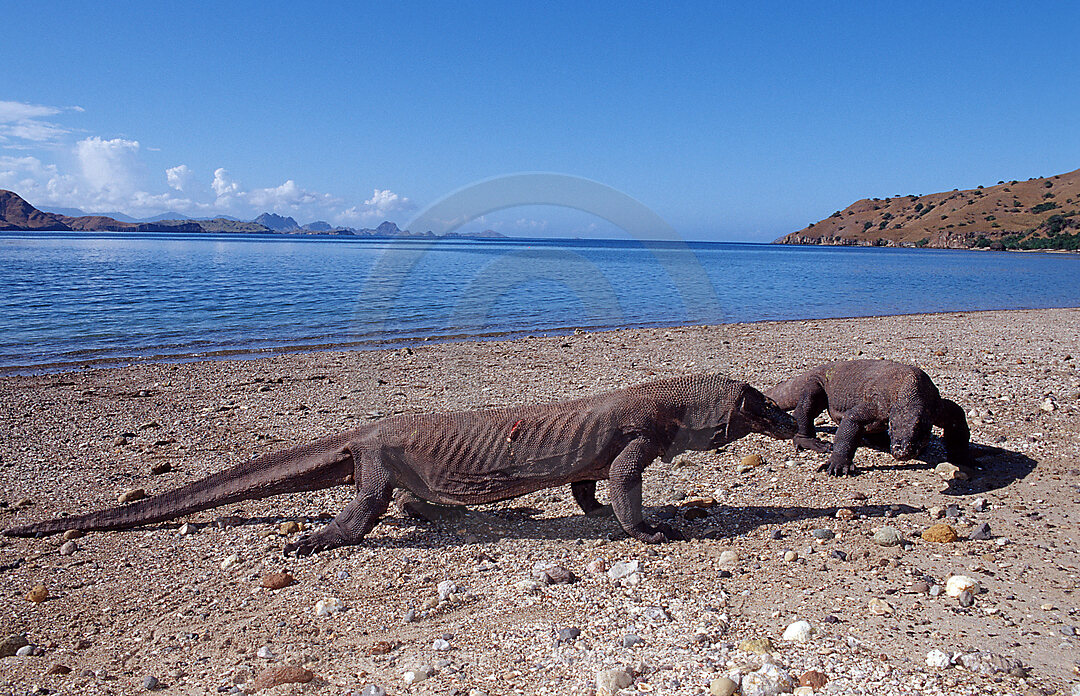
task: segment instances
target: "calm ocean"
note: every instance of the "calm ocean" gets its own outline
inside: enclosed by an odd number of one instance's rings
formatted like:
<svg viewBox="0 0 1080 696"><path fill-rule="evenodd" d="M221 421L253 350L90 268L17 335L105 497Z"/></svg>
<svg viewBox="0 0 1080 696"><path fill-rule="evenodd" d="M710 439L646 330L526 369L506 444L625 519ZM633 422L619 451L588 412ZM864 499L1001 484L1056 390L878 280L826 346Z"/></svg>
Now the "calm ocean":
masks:
<svg viewBox="0 0 1080 696"><path fill-rule="evenodd" d="M644 245L635 241L515 240L378 241L319 237L176 235L104 233L0 233L0 372L46 371L92 364L118 365L138 361L241 357L324 347L376 348L425 340L548 333L583 328L600 328L858 316L941 311L1080 306L1080 255L704 243Z"/></svg>

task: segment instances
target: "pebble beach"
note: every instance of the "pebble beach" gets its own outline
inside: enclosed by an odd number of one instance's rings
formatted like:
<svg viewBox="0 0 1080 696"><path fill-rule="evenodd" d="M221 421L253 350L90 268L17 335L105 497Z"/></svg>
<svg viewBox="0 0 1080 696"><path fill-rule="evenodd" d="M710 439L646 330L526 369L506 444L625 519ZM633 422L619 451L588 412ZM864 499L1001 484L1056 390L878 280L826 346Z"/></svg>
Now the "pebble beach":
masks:
<svg viewBox="0 0 1080 696"><path fill-rule="evenodd" d="M0 527L99 509L138 492L160 493L258 455L396 414L471 409L570 399L663 377L717 371L764 389L829 359L886 358L918 365L967 412L978 469L969 479L949 470L937 439L919 459L902 463L864 446L856 454L859 475L837 479L817 470L826 457L755 434L713 452L691 452L645 470L645 514L681 528L687 539L651 547L621 536L613 519L583 517L566 487L473 508L449 520L422 524L393 508L362 544L300 559L283 558L282 547L304 529L322 524L352 498L348 487L236 504L137 530L37 539L0 539L0 694L398 694L494 696L500 694L711 694L1019 695L1080 694L1080 309L1047 309L635 329L491 341L437 343L399 350L303 353L246 360L155 364L0 378Z"/></svg>

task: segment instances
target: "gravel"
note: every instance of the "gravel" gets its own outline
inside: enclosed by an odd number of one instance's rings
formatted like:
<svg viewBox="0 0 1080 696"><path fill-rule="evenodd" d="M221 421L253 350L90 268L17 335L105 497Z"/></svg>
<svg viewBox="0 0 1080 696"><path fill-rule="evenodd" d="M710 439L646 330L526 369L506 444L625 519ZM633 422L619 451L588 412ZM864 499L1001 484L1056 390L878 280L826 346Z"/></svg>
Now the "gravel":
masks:
<svg viewBox="0 0 1080 696"><path fill-rule="evenodd" d="M238 361L146 365L0 379L0 525L112 505L125 491L170 489L256 455L369 422L382 415L569 399L664 376L716 369L765 388L828 359L886 357L918 364L968 413L979 466L969 479L944 480L933 471L944 451L935 437L925 457L904 463L864 446L856 454L859 476L835 479L817 470L826 457L757 435L646 469L642 494L649 515L668 510L689 540L651 547L620 536L612 519L583 517L567 489L544 490L515 500L470 508L460 519L422 524L391 510L363 545L296 559L282 559L281 523L316 529L351 499L349 487L239 503L144 529L84 535L72 555L60 555L61 538L0 539L0 636L19 636L45 652L17 658L18 640L0 662L3 688L15 692L143 694L146 675L159 679L161 693L205 693L271 683L305 683L323 693L350 693L376 683L391 693L406 691L405 673L417 676L406 693L584 694L597 688L597 674L620 669L636 690L678 695L705 693L723 677L747 686L818 671L828 677L823 693L1029 696L1073 692L1078 638L1060 629L1080 624L1077 518L1080 400L1080 310L1036 310L616 331L514 340L435 344L399 351L323 352ZM968 608L944 591L953 576L967 576L979 585ZM949 543L923 541L921 533L939 519L962 532ZM539 562L571 572L577 581L548 583L531 577ZM796 620L814 626L805 642L779 640ZM261 578L285 571L296 581L277 590L261 587ZM346 608L317 617L315 603L332 597ZM904 541L882 547L873 538L886 525ZM770 639L762 654L738 649L745 641ZM991 539L970 538L983 522L994 530ZM935 649L948 658L945 667L926 664ZM893 607L890 614L870 611L872 598ZM26 598L38 585L48 589L40 604ZM274 662L256 657L261 646L273 646ZM625 649L621 638L631 633L645 642ZM737 564L720 567L724 551L737 553ZM824 417L821 437L832 439L832 423ZM432 651L437 638L452 644L450 651ZM463 589L441 594L443 581ZM754 454L761 463L737 471Z"/></svg>

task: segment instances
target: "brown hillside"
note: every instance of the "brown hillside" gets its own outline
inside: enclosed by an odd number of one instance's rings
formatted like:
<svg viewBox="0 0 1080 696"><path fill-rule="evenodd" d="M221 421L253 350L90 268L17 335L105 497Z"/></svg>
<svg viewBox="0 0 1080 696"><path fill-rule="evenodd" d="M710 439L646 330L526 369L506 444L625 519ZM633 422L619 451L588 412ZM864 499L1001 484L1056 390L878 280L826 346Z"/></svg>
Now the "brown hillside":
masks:
<svg viewBox="0 0 1080 696"><path fill-rule="evenodd" d="M996 185L968 190L880 199L863 199L821 221L778 239L775 243L800 244L923 246L943 248L969 248L1004 241L1007 246L1040 246L1040 241L1063 232L1076 234L1080 224L1080 169L1065 174L1023 181L1000 182Z"/></svg>
<svg viewBox="0 0 1080 696"><path fill-rule="evenodd" d="M71 229L59 216L41 211L28 203L17 194L7 190L0 190L0 230L56 230L65 231Z"/></svg>
<svg viewBox="0 0 1080 696"><path fill-rule="evenodd" d="M118 221L112 218L98 215L90 215L77 217L65 216L57 216L65 222L72 230L87 231L116 231L135 230L140 226L134 223L129 223Z"/></svg>

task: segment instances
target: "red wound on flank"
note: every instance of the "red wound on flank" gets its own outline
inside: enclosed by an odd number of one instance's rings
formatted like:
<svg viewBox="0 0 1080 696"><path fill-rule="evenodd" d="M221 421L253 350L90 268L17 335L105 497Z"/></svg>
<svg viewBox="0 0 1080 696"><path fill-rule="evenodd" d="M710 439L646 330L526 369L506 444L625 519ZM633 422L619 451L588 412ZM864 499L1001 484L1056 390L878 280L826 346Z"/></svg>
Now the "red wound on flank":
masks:
<svg viewBox="0 0 1080 696"><path fill-rule="evenodd" d="M506 441L510 444L517 436L520 426L524 423L524 419L518 419L512 426Z"/></svg>

